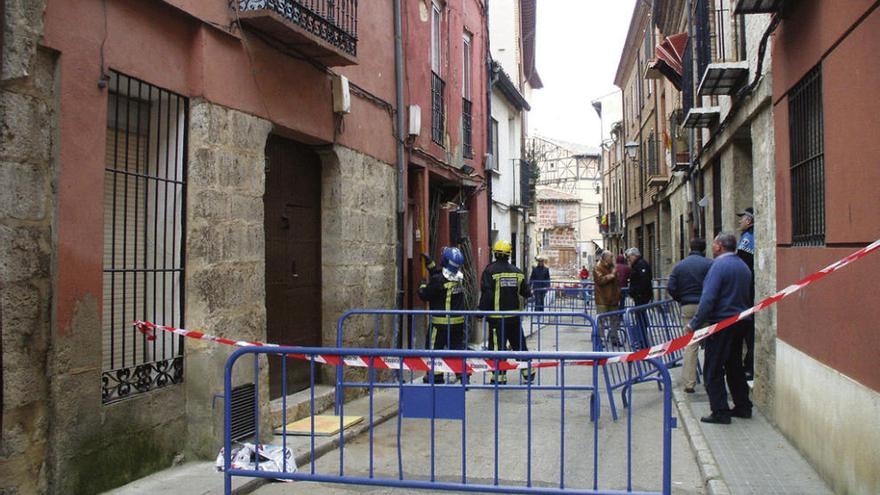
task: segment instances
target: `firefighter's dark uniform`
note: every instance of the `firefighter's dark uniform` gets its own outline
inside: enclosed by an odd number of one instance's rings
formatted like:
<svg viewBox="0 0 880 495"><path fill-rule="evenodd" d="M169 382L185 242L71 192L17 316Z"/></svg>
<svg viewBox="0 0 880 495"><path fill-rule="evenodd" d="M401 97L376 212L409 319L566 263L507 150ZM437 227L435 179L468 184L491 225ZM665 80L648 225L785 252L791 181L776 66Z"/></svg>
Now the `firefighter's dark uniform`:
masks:
<svg viewBox="0 0 880 495"><path fill-rule="evenodd" d="M522 298L528 298L531 293L524 275L520 269L509 263L508 259L500 259L488 265L483 272L481 283L481 293L479 309L483 311L519 311L523 309ZM521 325L521 317L505 317L491 314L487 316L489 329L489 350L505 350L505 343L509 343L511 349L515 351L528 351L525 337ZM502 371L499 377L500 382L506 382L506 372ZM527 371L522 369L523 375L527 375Z"/></svg>
<svg viewBox="0 0 880 495"><path fill-rule="evenodd" d="M460 281L449 281L443 276L442 271L431 261L428 265L430 276L428 283L420 286L418 293L420 299L429 303L429 309L433 311L458 311L465 310L465 289ZM430 328L427 342L431 349L437 350L444 349L461 350L465 349L464 323L466 318L462 315L430 315ZM442 380L442 373L435 373L435 382Z"/></svg>

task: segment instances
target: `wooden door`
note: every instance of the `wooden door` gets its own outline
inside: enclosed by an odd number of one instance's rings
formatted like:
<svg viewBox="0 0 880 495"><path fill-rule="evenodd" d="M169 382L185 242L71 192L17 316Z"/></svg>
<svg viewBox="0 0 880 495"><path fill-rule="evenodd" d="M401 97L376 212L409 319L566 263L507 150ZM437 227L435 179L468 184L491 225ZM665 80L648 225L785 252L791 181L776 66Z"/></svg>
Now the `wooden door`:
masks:
<svg viewBox="0 0 880 495"><path fill-rule="evenodd" d="M270 136L266 148L267 166L264 211L266 262L265 266L267 325L268 342L298 346L321 346L321 333L321 169L320 160L316 153L304 145L276 136ZM309 367L306 363L287 360L287 394L309 387ZM270 396L276 398L282 395L282 366L280 358L269 358Z"/></svg>

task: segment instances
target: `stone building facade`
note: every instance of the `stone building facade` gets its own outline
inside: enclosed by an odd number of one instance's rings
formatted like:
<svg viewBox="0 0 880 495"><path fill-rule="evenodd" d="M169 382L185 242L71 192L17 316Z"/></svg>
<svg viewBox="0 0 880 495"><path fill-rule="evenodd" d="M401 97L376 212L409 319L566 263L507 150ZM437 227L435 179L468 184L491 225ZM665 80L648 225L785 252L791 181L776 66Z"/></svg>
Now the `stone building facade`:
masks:
<svg viewBox="0 0 880 495"><path fill-rule="evenodd" d="M212 344L162 336L151 342L130 325L133 319L148 319L231 338L317 346L336 345L336 321L348 308L392 308L396 303L398 230L395 113L392 1L361 11L357 47L320 45L320 61L296 54L290 39L280 40L239 19L227 2L49 1L5 2L2 23L2 73L0 83L0 243L0 317L2 369L2 438L0 442L0 493L97 493L182 461L215 456L222 440L222 408L214 408L215 395L223 393L223 367L231 350ZM281 380L276 362L260 362L259 402L267 410ZM351 84L349 113L334 113L332 86L343 75ZM233 385L254 383L253 367L239 365ZM486 233L485 209L473 208L472 227ZM361 344L369 332L354 325L345 340ZM485 140L484 125L474 125L476 140ZM303 41L300 28L288 23L285 28ZM474 66L483 63L482 51L475 49ZM272 431L266 415L260 431Z"/></svg>

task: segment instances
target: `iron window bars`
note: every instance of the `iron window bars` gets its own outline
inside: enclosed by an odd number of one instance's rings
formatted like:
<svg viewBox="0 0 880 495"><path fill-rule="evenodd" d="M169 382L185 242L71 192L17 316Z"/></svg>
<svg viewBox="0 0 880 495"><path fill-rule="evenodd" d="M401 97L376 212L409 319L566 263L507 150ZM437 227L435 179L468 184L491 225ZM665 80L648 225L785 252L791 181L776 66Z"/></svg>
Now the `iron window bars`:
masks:
<svg viewBox="0 0 880 495"><path fill-rule="evenodd" d="M174 326L182 326L184 313L184 251L188 99L182 96L126 75L114 71L110 73L107 119L106 160L104 179L104 222L102 348L102 402L108 403L181 382L183 378L183 337L160 335L150 342L132 326L133 319L141 319Z"/></svg>
<svg viewBox="0 0 880 495"><path fill-rule="evenodd" d="M824 146L821 65L817 65L806 74L792 89L789 95L789 128L790 136L792 223L792 241L795 246L820 246L825 244L825 193Z"/></svg>
<svg viewBox="0 0 880 495"><path fill-rule="evenodd" d="M432 72L431 86L432 96L432 141L443 147L444 124L445 118L445 108L444 95L445 83L436 72Z"/></svg>
<svg viewBox="0 0 880 495"><path fill-rule="evenodd" d="M469 159L473 158L472 135L472 102L464 98L462 100L462 136L463 154L464 158Z"/></svg>

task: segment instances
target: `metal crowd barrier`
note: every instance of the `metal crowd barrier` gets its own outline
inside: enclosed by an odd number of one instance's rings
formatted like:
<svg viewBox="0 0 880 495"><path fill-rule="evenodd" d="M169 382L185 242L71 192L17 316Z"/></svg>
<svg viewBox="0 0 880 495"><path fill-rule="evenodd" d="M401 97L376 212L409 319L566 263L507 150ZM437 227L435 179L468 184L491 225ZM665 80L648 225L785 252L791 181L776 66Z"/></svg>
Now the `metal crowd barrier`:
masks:
<svg viewBox="0 0 880 495"><path fill-rule="evenodd" d="M656 359L644 364L654 368L664 387L661 432L652 426L647 437L643 428L637 438L634 434L632 408L627 416L626 445L600 445L598 421L590 427L588 417L583 412L589 399L583 392L569 388L570 379L591 377L593 389L598 385L598 360L615 354L591 352L512 352L441 351L345 348L249 347L236 349L226 362L224 378L224 448L222 458L225 494L231 494L233 476L412 489L505 493L560 493L583 494L610 493L671 493L671 429L677 425L671 409L671 380L665 365ZM353 356L366 365L368 380L363 384L370 402L363 430L368 432L368 438L346 443L343 426L344 404L340 412L340 428L335 439L339 455L320 458L315 445L315 422L311 420L310 439L297 442L296 450L309 460L298 466L290 466L296 455L282 455L274 469L270 463L233 464L231 430L233 381L247 380L250 367L256 389L260 390L260 370L268 355L278 355L285 364L291 358L308 361L310 371L312 419L315 413L314 386L319 367L316 356L333 363ZM515 360L530 366L557 360L562 380L558 389L545 393L533 386L517 392L498 387L466 393L467 384L448 385L413 383L405 379L406 363L435 368L440 360L500 361ZM395 432L391 422L382 424L373 414L374 395L380 383L395 390L399 407ZM655 458L653 449L633 449L634 441L653 443L655 434L661 438L661 465L658 473L649 473L635 455L644 452ZM267 437L261 415L260 393L254 395L256 460L268 448L259 442ZM283 426L275 431L281 437L272 444L286 454L294 441L288 439L286 389L282 395ZM633 464L642 486L646 478L659 485L659 492L633 492ZM600 474L600 466L614 465L625 456L625 475ZM555 415L558 420L535 423L535 418L545 419ZM281 384L286 384L286 366L282 368ZM396 369L397 373L389 374L387 368Z"/></svg>
<svg viewBox="0 0 880 495"><path fill-rule="evenodd" d="M466 346L475 347L480 350L491 350L489 343L489 319L499 316L500 334L500 345L506 349L508 332L517 332L516 328L506 328L510 318L519 318L525 339L534 335L533 341L526 343L531 351L560 351L560 331L565 327L582 331L590 340L590 345L580 349L567 348L566 351L591 351L596 347L592 341L595 325L592 317L583 311L514 311L502 312L480 311L447 311L375 309L357 309L346 312L337 322L337 348L349 347L346 335L359 335L359 340L363 341L365 331L371 332L370 338L375 348L421 350L433 350L432 317L451 318L462 317L463 340ZM524 377L518 373L504 387L510 389L533 389L554 390L560 387L560 369L537 370L534 384L525 383ZM338 412L345 389L366 387L366 382L346 379L340 367L336 374L336 407ZM466 380L468 389L481 389L494 388L490 374L486 373ZM456 328L450 323L436 325L439 331L446 333L446 342L450 342ZM598 393L598 389L589 384L568 384L567 390L580 390ZM402 379L411 383L425 376L418 372L408 371ZM593 419L598 418L598 409L592 409ZM521 349L521 343L516 341L517 347ZM375 385L381 388L387 385Z"/></svg>
<svg viewBox="0 0 880 495"><path fill-rule="evenodd" d="M595 317L596 333L593 338L597 351L630 352L666 342L685 334L680 319L680 309L678 303L670 299L645 305L629 307L627 309L599 314ZM656 375L656 371L637 361L632 367L622 363L613 363L603 367L605 384L613 419L617 421L617 412L613 392L622 388L621 397L624 407L628 407L627 394L629 389L638 382L656 381L660 385L661 379ZM683 358L683 350L679 350L661 357L663 364L668 368L680 366Z"/></svg>

